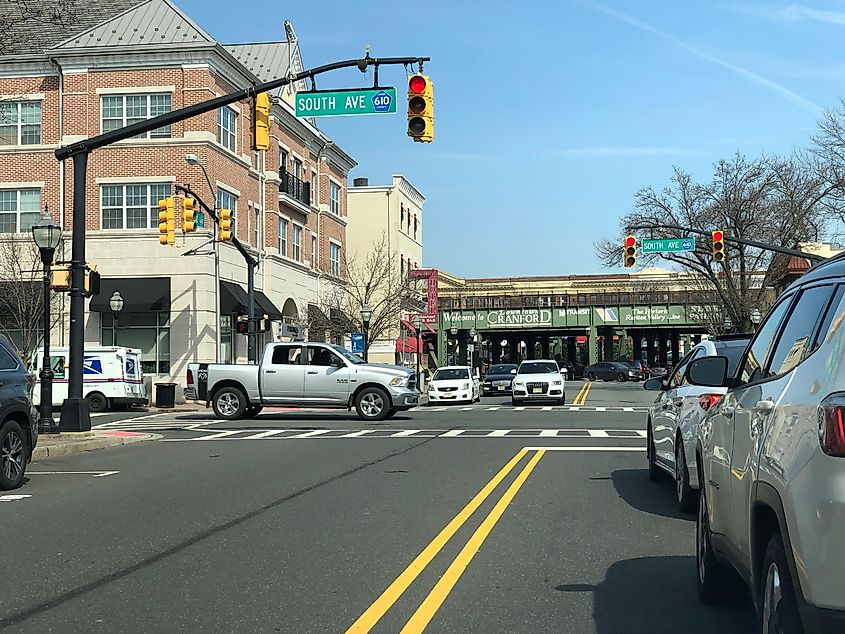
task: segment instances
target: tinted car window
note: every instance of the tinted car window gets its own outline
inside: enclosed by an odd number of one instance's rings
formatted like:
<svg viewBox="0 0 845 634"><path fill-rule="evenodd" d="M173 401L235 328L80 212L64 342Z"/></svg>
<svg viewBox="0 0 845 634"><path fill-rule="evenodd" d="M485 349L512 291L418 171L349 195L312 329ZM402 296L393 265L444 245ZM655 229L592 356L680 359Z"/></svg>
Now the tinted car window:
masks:
<svg viewBox="0 0 845 634"><path fill-rule="evenodd" d="M0 370L13 370L18 368L18 362L13 355L2 346L0 346Z"/></svg>
<svg viewBox="0 0 845 634"><path fill-rule="evenodd" d="M743 364L739 377L743 383L748 383L762 378L763 367L772 346L780 324L791 302L791 295L778 304L759 328L751 344Z"/></svg>
<svg viewBox="0 0 845 634"><path fill-rule="evenodd" d="M517 366L509 364L503 364L501 365L494 365L489 369L488 374L494 375L501 374L509 374L512 370L516 370Z"/></svg>
<svg viewBox="0 0 845 634"><path fill-rule="evenodd" d="M812 349L814 350L820 346L830 335L839 330L845 317L845 285L840 285L837 289L826 313L821 326L819 329Z"/></svg>
<svg viewBox="0 0 845 634"><path fill-rule="evenodd" d="M773 377L780 376L790 371L806 358L812 348L812 339L816 326L824 311L832 293L833 287L829 286L823 286L808 289L802 292L795 306L789 315L767 367L767 377Z"/></svg>
<svg viewBox="0 0 845 634"><path fill-rule="evenodd" d="M747 341L741 340L726 342L716 342L716 352L718 356L725 356L728 360L727 376L734 377L743 353L747 346Z"/></svg>
<svg viewBox="0 0 845 634"><path fill-rule="evenodd" d="M559 370L556 364L550 363L524 362L519 368L519 374L536 374L557 373Z"/></svg>
<svg viewBox="0 0 845 634"><path fill-rule="evenodd" d="M275 365L298 365L299 361L301 348L298 346L281 346L274 346L271 363Z"/></svg>
<svg viewBox="0 0 845 634"><path fill-rule="evenodd" d="M687 354L680 362L677 366L669 381L669 387L673 388L683 384L685 371L694 354L698 352L701 349L697 349Z"/></svg>

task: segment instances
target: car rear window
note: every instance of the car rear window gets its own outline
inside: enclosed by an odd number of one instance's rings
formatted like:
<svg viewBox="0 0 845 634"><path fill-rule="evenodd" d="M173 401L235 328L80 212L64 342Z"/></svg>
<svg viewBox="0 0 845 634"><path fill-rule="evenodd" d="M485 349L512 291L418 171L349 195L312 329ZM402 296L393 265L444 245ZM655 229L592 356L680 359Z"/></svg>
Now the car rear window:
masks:
<svg viewBox="0 0 845 634"><path fill-rule="evenodd" d="M726 357L728 360L728 368L727 370L729 378L735 375L737 367L741 359L748 342L745 340L738 340L736 341L720 342L716 343L716 349L717 355Z"/></svg>

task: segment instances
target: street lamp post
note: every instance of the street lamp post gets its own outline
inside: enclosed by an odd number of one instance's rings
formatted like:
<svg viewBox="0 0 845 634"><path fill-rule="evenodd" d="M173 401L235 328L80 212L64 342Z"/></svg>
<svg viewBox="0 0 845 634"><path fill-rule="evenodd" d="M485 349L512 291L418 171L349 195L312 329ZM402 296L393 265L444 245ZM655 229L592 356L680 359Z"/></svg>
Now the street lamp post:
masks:
<svg viewBox="0 0 845 634"><path fill-rule="evenodd" d="M421 333L422 321L420 316L416 315L413 319L413 324L416 330L417 343L416 366L417 382L420 386L421 353Z"/></svg>
<svg viewBox="0 0 845 634"><path fill-rule="evenodd" d="M364 354L364 361L368 363L368 356L369 334L368 335L369 326L372 315L372 311L366 303L361 306L360 314L362 322Z"/></svg>
<svg viewBox="0 0 845 634"><path fill-rule="evenodd" d="M471 374L474 369L474 358L475 346L477 335L477 330L473 327L469 332L469 342L467 346L467 364L471 370Z"/></svg>
<svg viewBox="0 0 845 634"><path fill-rule="evenodd" d="M113 333L112 342L113 347L117 345L117 338L118 316L124 305L124 300L119 292L120 291L115 291L110 299L109 304L113 319L112 330Z"/></svg>
<svg viewBox="0 0 845 634"><path fill-rule="evenodd" d="M723 326L726 333L730 333L733 327L733 323L729 315L724 318Z"/></svg>
<svg viewBox="0 0 845 634"><path fill-rule="evenodd" d="M40 407L38 427L40 432L48 434L59 433L59 426L53 418L52 411L52 384L54 376L50 354L51 307L50 284L50 266L53 261L55 251L61 240L62 228L53 221L45 205L44 215L32 228L33 239L39 250L43 268L43 356L40 377L41 382L40 391Z"/></svg>

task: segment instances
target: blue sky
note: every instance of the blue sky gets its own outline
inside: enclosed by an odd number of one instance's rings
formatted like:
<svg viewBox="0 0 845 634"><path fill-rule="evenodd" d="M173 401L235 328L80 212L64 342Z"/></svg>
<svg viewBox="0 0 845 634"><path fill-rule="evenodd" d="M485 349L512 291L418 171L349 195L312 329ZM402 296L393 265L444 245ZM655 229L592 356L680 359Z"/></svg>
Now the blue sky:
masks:
<svg viewBox="0 0 845 634"><path fill-rule="evenodd" d="M790 3L752 1L590 0L395 3L382 0L285 3L253 0L240 12L220 0L176 0L177 4L214 37L225 43L284 39L283 20L293 21L306 67L359 56L368 44L374 56L427 55L433 59L425 68L435 85L435 143L415 144L406 136L405 103L401 96L397 115L320 119L319 125L360 163L350 176L368 176L371 184L386 184L394 172L406 175L426 196L424 215L424 264L467 276L547 275L601 272L592 244L603 236L615 234L619 217L629 209L637 188L667 184L675 164L706 180L714 160L734 154L787 153L794 147L806 145L824 109L837 107L845 84L845 1ZM319 77L319 89L364 86L372 80L351 69ZM405 75L400 66L380 69L380 84L404 89ZM414 24L415 6L428 8L418 26Z"/></svg>

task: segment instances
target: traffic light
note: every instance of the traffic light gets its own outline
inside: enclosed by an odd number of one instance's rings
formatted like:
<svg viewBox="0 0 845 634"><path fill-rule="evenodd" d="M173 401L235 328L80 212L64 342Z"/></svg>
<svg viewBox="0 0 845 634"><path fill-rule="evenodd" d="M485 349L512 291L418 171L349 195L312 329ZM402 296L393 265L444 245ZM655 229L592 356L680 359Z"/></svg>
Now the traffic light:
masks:
<svg viewBox="0 0 845 634"><path fill-rule="evenodd" d="M232 214L231 210L227 209L220 209L218 212L218 238L221 242L230 241L232 237L232 222L231 218Z"/></svg>
<svg viewBox="0 0 845 634"><path fill-rule="evenodd" d="M182 200L182 232L187 233L194 232L196 229L196 215L194 207L195 201L193 197L184 197Z"/></svg>
<svg viewBox="0 0 845 634"><path fill-rule="evenodd" d="M160 237L159 235L160 244L167 245L171 245L175 244L175 202L173 196L159 201L159 227Z"/></svg>
<svg viewBox="0 0 845 634"><path fill-rule="evenodd" d="M265 92L257 94L253 102L253 117L252 146L253 150L270 150L270 101L269 94Z"/></svg>
<svg viewBox="0 0 845 634"><path fill-rule="evenodd" d="M408 78L408 126L407 135L413 138L415 142L430 142L434 140L434 132L433 85L429 77L418 73Z"/></svg>
<svg viewBox="0 0 845 634"><path fill-rule="evenodd" d="M624 243L623 258L624 266L628 268L635 266L637 257L637 241L636 237L632 235L625 236Z"/></svg>
<svg viewBox="0 0 845 634"><path fill-rule="evenodd" d="M711 236L712 234L711 252L712 250L712 258L714 262L724 262L726 255L725 249L724 232L721 230L713 230Z"/></svg>

